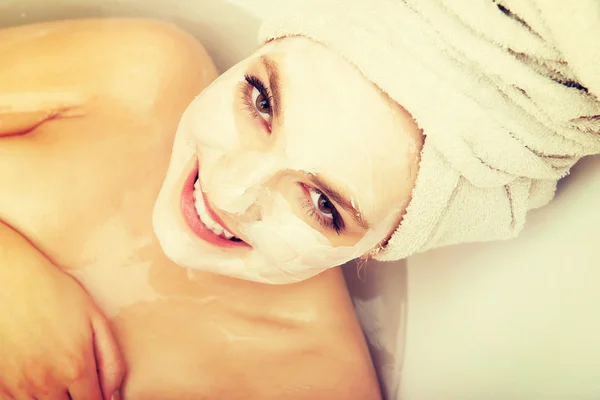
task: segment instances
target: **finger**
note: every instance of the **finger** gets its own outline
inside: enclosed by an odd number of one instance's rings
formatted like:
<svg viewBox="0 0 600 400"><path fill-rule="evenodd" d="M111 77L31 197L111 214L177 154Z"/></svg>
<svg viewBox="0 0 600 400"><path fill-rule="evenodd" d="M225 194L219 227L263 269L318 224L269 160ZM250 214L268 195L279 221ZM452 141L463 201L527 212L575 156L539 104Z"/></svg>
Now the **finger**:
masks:
<svg viewBox="0 0 600 400"><path fill-rule="evenodd" d="M5 400L11 400L15 397L13 397L8 389L1 387L0 388L0 399Z"/></svg>
<svg viewBox="0 0 600 400"><path fill-rule="evenodd" d="M94 342L95 356L101 387L105 400L110 400L113 395L119 390L125 374L125 364L117 343L111 330L108 321L101 315L99 314L92 318L92 326L94 337Z"/></svg>
<svg viewBox="0 0 600 400"><path fill-rule="evenodd" d="M71 383L68 388L68 392L72 400L103 400L102 394L98 378L98 374L96 368L96 363L94 357L93 347L90 343L90 347L84 359L85 360L83 373L78 378L78 379Z"/></svg>
<svg viewBox="0 0 600 400"><path fill-rule="evenodd" d="M30 394L21 392L14 392L5 397L9 400L36 400L36 398ZM4 398L1 399L4 400Z"/></svg>
<svg viewBox="0 0 600 400"><path fill-rule="evenodd" d="M5 399L9 399L11 398L9 390L1 381L0 383L0 399L4 400Z"/></svg>
<svg viewBox="0 0 600 400"><path fill-rule="evenodd" d="M38 396L37 395L36 400L70 400L69 395L67 390L57 390L59 391L54 391L54 392L44 396Z"/></svg>

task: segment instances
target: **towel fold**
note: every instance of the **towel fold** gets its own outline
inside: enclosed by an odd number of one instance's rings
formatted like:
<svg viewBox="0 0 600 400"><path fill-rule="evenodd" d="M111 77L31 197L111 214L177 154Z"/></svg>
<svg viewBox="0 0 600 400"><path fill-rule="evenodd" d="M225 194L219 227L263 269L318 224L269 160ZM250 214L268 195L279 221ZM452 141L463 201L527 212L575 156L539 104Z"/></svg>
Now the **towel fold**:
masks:
<svg viewBox="0 0 600 400"><path fill-rule="evenodd" d="M582 156L600 153L600 4L597 0L508 0L504 1L480 0L300 0L290 2L266 18L260 30L260 42L298 34L311 38L338 52L352 63L370 80L410 113L425 135L419 172L411 200L399 227L387 244L375 256L381 260L396 260L424 250L451 244L513 238L523 229L527 210L545 205L553 198L557 183Z"/></svg>

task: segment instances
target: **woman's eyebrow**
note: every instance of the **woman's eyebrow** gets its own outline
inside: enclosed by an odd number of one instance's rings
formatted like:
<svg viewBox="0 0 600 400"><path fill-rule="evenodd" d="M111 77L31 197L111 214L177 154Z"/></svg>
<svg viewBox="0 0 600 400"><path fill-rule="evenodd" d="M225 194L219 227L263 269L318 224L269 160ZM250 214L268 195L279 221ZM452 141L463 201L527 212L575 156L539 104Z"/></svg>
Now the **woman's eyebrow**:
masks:
<svg viewBox="0 0 600 400"><path fill-rule="evenodd" d="M279 75L279 70L277 65L275 61L270 58L266 55L262 55L260 58L261 63L267 72L269 82L269 86L273 99L273 117L279 124L283 123L283 116L281 112L283 108L281 104L281 89Z"/></svg>
<svg viewBox="0 0 600 400"><path fill-rule="evenodd" d="M354 221L362 228L366 230L370 228L369 224L363 217L361 212L345 197L338 191L336 190L321 177L315 174L310 174L309 178L312 182L315 185L331 200L338 204L349 213L350 213Z"/></svg>

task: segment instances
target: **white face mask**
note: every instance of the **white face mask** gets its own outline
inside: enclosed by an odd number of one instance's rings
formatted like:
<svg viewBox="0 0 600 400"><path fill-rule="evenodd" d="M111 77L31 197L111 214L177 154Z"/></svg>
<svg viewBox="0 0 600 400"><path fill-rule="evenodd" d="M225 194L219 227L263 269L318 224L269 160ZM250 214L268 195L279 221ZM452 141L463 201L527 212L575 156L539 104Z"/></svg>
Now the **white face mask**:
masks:
<svg viewBox="0 0 600 400"><path fill-rule="evenodd" d="M303 38L289 38L269 44L225 73L192 102L182 118L175 141L169 170L154 211L155 231L167 256L182 266L253 281L280 284L300 281L365 254L379 244L397 224L400 213L408 202L414 181L418 156L417 129L409 116L385 97L352 66L323 46ZM232 234L245 242L206 239L206 228L193 229L201 219L214 232L223 236ZM190 195L197 172L199 177L195 192L197 217L189 210ZM279 77L277 86L273 84L274 69Z"/></svg>

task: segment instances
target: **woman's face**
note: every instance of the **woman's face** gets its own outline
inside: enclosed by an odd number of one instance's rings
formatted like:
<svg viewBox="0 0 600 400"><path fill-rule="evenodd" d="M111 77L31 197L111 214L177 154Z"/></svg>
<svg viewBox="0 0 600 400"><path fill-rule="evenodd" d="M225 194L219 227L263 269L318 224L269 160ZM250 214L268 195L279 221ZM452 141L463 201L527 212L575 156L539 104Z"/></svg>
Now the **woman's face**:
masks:
<svg viewBox="0 0 600 400"><path fill-rule="evenodd" d="M155 232L167 256L182 266L259 282L290 283L305 279L367 253L388 237L396 226L410 198L416 175L422 137L412 118L368 81L349 63L325 47L306 38L294 37L271 42L221 76L192 102L182 117L176 136L169 169L154 210Z"/></svg>

